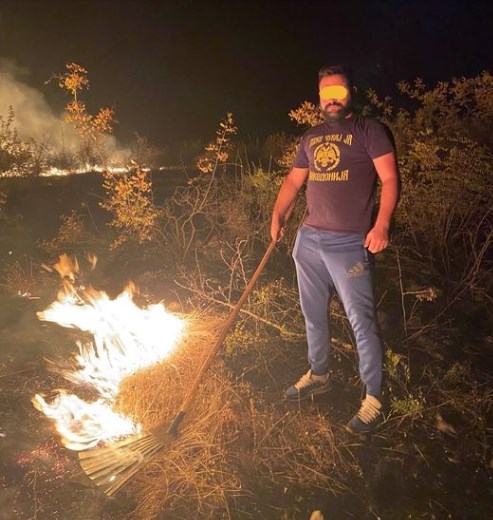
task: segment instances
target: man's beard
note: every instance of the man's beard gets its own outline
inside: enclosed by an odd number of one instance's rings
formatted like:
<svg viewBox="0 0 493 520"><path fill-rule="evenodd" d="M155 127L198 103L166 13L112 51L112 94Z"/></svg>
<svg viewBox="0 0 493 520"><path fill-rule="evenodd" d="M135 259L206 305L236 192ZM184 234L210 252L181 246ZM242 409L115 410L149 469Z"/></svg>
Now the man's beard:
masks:
<svg viewBox="0 0 493 520"><path fill-rule="evenodd" d="M344 105L337 103L332 104L337 106L339 110L326 110L327 106L321 109L322 116L326 122L335 122L343 119L352 112L350 103Z"/></svg>

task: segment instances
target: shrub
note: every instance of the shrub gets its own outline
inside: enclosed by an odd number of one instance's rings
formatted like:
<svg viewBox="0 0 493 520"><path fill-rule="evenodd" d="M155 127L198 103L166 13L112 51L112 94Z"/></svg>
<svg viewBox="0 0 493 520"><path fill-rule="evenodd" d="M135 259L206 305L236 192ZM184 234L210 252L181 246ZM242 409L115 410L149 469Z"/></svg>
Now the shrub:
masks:
<svg viewBox="0 0 493 520"><path fill-rule="evenodd" d="M20 139L18 132L15 126L15 114L12 106L10 106L7 117L0 116L0 176L6 177L19 176L24 176L33 173L34 156L32 147Z"/></svg>
<svg viewBox="0 0 493 520"><path fill-rule="evenodd" d="M197 166L200 172L204 174L214 174L220 164L225 164L229 157L229 152L232 148L231 143L231 137L236 134L238 128L234 126L233 117L232 113L227 113L226 117L222 120L216 133L216 139L207 145L205 149L205 153L200 156L197 160Z"/></svg>
<svg viewBox="0 0 493 520"><path fill-rule="evenodd" d="M42 250L51 255L58 255L65 252L73 253L82 251L88 249L94 249L95 241L94 235L89 231L82 215L75 210L69 215L65 215L61 216L62 223L57 234L52 240L40 241L39 245Z"/></svg>
<svg viewBox="0 0 493 520"><path fill-rule="evenodd" d="M390 98L380 100L373 90L369 92L370 104L381 112L383 121L390 127L396 140L402 186L402 194L395 218L400 236L394 242L410 245L415 259L424 258L450 295L456 295L467 288L479 285L491 267L486 258L493 242L493 213L491 205L493 198L493 153L491 139L493 108L493 76L486 72L474 78L462 78L440 83L428 90L420 79L416 80L413 85L403 82L398 85L400 92L408 98L407 105L415 105L412 109L394 108Z"/></svg>
<svg viewBox="0 0 493 520"><path fill-rule="evenodd" d="M107 158L106 145L107 142L105 138L112 132L114 124L114 113L113 109L105 107L100 109L95 115L91 114L87 111L85 103L79 99L79 91L89 88L89 81L87 77L88 71L81 66L75 63L70 63L66 65L66 72L55 77L58 81L58 86L70 93L72 99L65 107L65 121L73 125L83 141L79 153L83 162L96 164L98 158L100 163L105 163Z"/></svg>
<svg viewBox="0 0 493 520"><path fill-rule="evenodd" d="M138 165L128 173L122 175L105 172L103 186L108 197L100 205L112 214L113 218L109 225L119 233L112 245L113 249L126 242L142 243L151 240L155 231L156 220L159 214L153 202L152 187L148 172L144 172Z"/></svg>
<svg viewBox="0 0 493 520"><path fill-rule="evenodd" d="M278 165L285 153L286 149L294 139L283 132L282 132L269 135L262 144L260 152L263 160L263 164L269 164L269 169L274 165Z"/></svg>

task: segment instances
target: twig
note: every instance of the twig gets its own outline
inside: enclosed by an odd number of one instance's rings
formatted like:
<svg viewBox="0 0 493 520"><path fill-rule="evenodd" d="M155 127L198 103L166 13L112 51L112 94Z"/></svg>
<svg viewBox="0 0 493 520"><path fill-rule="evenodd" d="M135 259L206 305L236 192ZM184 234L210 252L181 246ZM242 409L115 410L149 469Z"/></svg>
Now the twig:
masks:
<svg viewBox="0 0 493 520"><path fill-rule="evenodd" d="M399 253L399 249L397 247L396 252L396 256L399 275L399 284L401 295L401 306L403 314L403 323L406 340L408 335L407 326L407 318L404 299L405 295L402 278L402 272Z"/></svg>
<svg viewBox="0 0 493 520"><path fill-rule="evenodd" d="M38 503L37 492L37 470L34 470L33 486L34 500L34 516L29 519L30 520L37 520L38 516L37 517L38 507L37 501Z"/></svg>
<svg viewBox="0 0 493 520"><path fill-rule="evenodd" d="M240 313L242 313L251 317L256 320L261 322L277 330L283 334L295 338L303 338L305 335L301 333L291 332L287 330L283 327L246 309L240 309ZM234 305L226 301L219 300L213 297L208 295L202 291L198 289L184 285L179 282L175 280L175 284L182 288L199 295L204 299L212 303L213 303L225 306L229 308L234 308Z"/></svg>

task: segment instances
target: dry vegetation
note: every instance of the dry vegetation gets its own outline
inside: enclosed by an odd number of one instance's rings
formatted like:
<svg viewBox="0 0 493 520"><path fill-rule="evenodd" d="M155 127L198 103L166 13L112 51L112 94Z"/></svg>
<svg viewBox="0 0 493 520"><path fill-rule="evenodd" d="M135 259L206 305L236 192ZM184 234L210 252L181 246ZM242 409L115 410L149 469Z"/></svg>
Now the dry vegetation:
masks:
<svg viewBox="0 0 493 520"><path fill-rule="evenodd" d="M146 519L157 517L161 511L166 511L170 518L185 518L191 510L200 512L201 518L235 518L245 501L261 510L265 507L255 494L259 482L269 482L269 488L263 490L264 499L281 489L289 490L292 486L308 491L319 488L335 493L343 487L338 476L346 473L348 464L339 451L332 428L321 414L304 417L301 410L271 403L260 398L252 385L235 377L223 362L218 362L206 377L187 415L178 439L154 458L130 485L130 492L138 496L136 518ZM165 363L130 378L123 385L119 400L121 410L141 420L149 430L163 424L169 424L176 414L223 322L216 315L200 315L188 318L187 332L175 355Z"/></svg>
<svg viewBox="0 0 493 520"><path fill-rule="evenodd" d="M475 78L454 80L428 89L420 82L400 85L403 109L371 92L366 110L379 114L396 136L403 193L396 216L391 248L377 258L379 313L386 342L387 421L372 439L350 438L342 426L354 411L361 390L355 374L357 361L347 321L337 302L333 302L334 350L332 374L336 387L331 399L294 406L280 400L281 390L305 369L303 327L292 269L287 254L305 205L299 200L288 234L241 313L219 357L199 390L175 444L155 457L128 486L127 493L136 498L135 519L216 518L304 518L314 503L324 503L332 518L457 518L486 519L493 456L491 445L493 398L491 368L491 313L493 217L492 164L493 79L488 72ZM107 277L124 266L137 264L136 281L148 298L161 299L160 282L167 280L167 296L173 295L190 318L188 334L172 359L124 382L118 406L150 427L171 421L228 312L244 289L269 240L268 231L271 209L295 142L287 142L270 171L240 158L242 147L233 141L236 130L232 116L228 114L198 164L198 170L164 202L154 200L152 177L144 172L145 154L126 176L105 176L103 207L110 213L110 228L103 234L75 214L65 217L58 236L40 245L51 255L105 245ZM30 284L31 267L10 263L2 282L11 294ZM316 108L306 103L289 115L304 126L317 123ZM468 494L453 475L459 471L468 482ZM4 132L13 123L2 121Z"/></svg>

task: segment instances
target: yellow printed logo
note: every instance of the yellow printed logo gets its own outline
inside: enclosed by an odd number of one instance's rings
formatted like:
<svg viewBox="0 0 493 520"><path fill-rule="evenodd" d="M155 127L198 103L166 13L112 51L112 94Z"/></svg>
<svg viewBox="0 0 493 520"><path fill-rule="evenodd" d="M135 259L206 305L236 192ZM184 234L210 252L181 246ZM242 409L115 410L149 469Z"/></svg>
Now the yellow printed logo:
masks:
<svg viewBox="0 0 493 520"><path fill-rule="evenodd" d="M317 170L326 172L336 168L340 161L340 151L337 145L333 143L329 142L320 144L314 151L314 165Z"/></svg>
<svg viewBox="0 0 493 520"><path fill-rule="evenodd" d="M346 271L347 277L349 278L353 278L361 276L366 274L366 270L364 264L361 262L357 262L353 267Z"/></svg>

